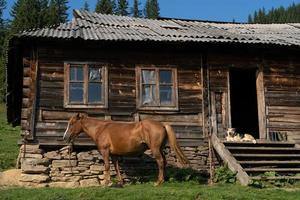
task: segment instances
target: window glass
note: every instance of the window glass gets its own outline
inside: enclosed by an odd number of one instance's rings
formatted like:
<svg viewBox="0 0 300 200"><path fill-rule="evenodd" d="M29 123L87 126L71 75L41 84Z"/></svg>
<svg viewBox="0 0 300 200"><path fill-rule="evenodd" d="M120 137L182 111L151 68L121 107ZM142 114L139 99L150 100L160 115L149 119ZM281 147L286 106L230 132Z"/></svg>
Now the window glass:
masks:
<svg viewBox="0 0 300 200"><path fill-rule="evenodd" d="M70 67L70 81L75 80L76 80L76 68L74 67Z"/></svg>
<svg viewBox="0 0 300 200"><path fill-rule="evenodd" d="M161 68L163 69L153 67L149 69L145 68L146 69L141 69L140 85L141 91L139 95L140 99L140 106L144 106L145 108L149 107L149 109L163 109L169 107L173 107L177 106L177 97L175 81L173 75L174 76L175 69L165 68Z"/></svg>
<svg viewBox="0 0 300 200"><path fill-rule="evenodd" d="M171 84L172 82L172 72L169 70L160 70L160 74L159 79L160 77L160 83L165 84Z"/></svg>
<svg viewBox="0 0 300 200"><path fill-rule="evenodd" d="M144 105L150 105L154 104L155 100L155 85L144 85L142 91L142 100L143 98L142 103Z"/></svg>
<svg viewBox="0 0 300 200"><path fill-rule="evenodd" d="M100 83L89 83L88 88L88 102L91 103L101 102L102 98L102 84Z"/></svg>
<svg viewBox="0 0 300 200"><path fill-rule="evenodd" d="M99 68L92 67L94 68L89 68L89 81L101 81L101 69Z"/></svg>
<svg viewBox="0 0 300 200"><path fill-rule="evenodd" d="M83 67L75 67L71 66L70 69L70 81L83 81Z"/></svg>
<svg viewBox="0 0 300 200"><path fill-rule="evenodd" d="M74 105L74 107L87 107L92 106L90 107L106 106L105 98L104 97L105 93L104 93L106 85L106 77L103 77L103 73L105 69L103 66L95 64L82 64L72 63L67 65L68 73L69 71L68 78L68 82L66 82L65 87L67 87L68 92L66 93L67 97L65 99L69 101L65 103L66 107Z"/></svg>
<svg viewBox="0 0 300 200"><path fill-rule="evenodd" d="M70 102L76 102L80 103L83 102L83 83L70 83L69 92L69 98Z"/></svg>
<svg viewBox="0 0 300 200"><path fill-rule="evenodd" d="M167 105L172 104L172 87L170 86L160 86L160 103L163 105Z"/></svg>
<svg viewBox="0 0 300 200"><path fill-rule="evenodd" d="M147 84L155 84L155 78L156 80L155 75L155 71L153 70L142 70L142 83Z"/></svg>

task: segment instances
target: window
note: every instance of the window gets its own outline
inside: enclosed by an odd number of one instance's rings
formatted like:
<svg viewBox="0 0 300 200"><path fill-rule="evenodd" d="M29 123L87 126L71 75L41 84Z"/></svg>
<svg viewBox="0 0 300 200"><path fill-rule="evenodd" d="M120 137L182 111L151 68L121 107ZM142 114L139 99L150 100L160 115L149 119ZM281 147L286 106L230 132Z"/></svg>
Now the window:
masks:
<svg viewBox="0 0 300 200"><path fill-rule="evenodd" d="M150 68L138 67L137 70L138 94L137 97L138 108L143 109L162 110L166 109L167 110L174 110L178 109L178 105L177 82L177 72L175 68Z"/></svg>
<svg viewBox="0 0 300 200"><path fill-rule="evenodd" d="M72 107L76 108L87 107L107 107L107 76L106 67L100 64L78 63L66 63L65 66L65 107Z"/></svg>

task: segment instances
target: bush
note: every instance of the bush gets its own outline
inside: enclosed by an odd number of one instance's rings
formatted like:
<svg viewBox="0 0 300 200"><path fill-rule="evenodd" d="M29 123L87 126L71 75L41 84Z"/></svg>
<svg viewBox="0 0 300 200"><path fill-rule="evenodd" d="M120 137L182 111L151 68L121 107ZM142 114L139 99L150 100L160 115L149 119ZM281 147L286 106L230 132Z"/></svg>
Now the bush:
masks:
<svg viewBox="0 0 300 200"><path fill-rule="evenodd" d="M213 181L216 183L235 183L236 181L236 173L233 172L229 169L227 164L223 165L225 166L221 166L216 169L215 172Z"/></svg>
<svg viewBox="0 0 300 200"><path fill-rule="evenodd" d="M268 177L275 177L280 175L278 173L273 171L269 171L262 174L260 174L261 178L261 180L253 180L251 184L248 185L258 188L279 187L285 187L295 185L297 184L297 181L294 179L292 179L293 176L297 176L297 174L295 175L296 174L287 175L287 177L289 176L292 178L290 179L287 178L283 179L268 180Z"/></svg>

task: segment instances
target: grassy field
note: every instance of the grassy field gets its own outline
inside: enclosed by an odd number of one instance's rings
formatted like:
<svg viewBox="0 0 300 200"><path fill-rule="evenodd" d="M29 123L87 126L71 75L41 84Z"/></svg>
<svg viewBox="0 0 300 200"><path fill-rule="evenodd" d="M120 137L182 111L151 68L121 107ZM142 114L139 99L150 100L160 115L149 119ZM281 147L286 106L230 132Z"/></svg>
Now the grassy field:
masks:
<svg viewBox="0 0 300 200"><path fill-rule="evenodd" d="M180 183L165 183L163 186L155 187L151 184L130 185L123 188L106 188L96 187L90 188L68 189L49 188L37 189L11 188L4 188L0 189L0 199L5 200L16 200L20 199L33 200L80 200L91 200L95 199L116 200L114 199L131 200L137 199L146 200L151 199L155 200L162 199L171 200L180 199L217 200L260 200L264 199L269 200L295 200L300 198L300 190L288 191L281 189L258 189L231 184L211 186L203 185L192 182L182 182Z"/></svg>
<svg viewBox="0 0 300 200"><path fill-rule="evenodd" d="M2 171L6 169L13 168L15 167L15 163L18 153L18 151L17 140L20 139L20 128L18 127L13 128L7 124L6 119L5 104L0 104L0 171Z"/></svg>
<svg viewBox="0 0 300 200"><path fill-rule="evenodd" d="M189 182L167 182L159 187L154 187L152 183L131 185L127 185L123 188L105 188L99 187L70 189L48 188L33 189L0 187L0 200L24 200L22 199L30 200L76 200L82 200L103 199L107 200L114 199L130 200L139 199L143 200L154 199L164 199L171 200L176 199L221 200L225 199L232 200L254 200L258 199L279 200L293 200L300 199L300 190L297 190L297 187L290 188L278 189L279 188L258 189L251 187L243 187L236 184L229 184L210 186L191 181ZM0 171L14 167L18 152L17 140L20 139L20 127L14 128L7 125L5 115L5 106L0 103Z"/></svg>

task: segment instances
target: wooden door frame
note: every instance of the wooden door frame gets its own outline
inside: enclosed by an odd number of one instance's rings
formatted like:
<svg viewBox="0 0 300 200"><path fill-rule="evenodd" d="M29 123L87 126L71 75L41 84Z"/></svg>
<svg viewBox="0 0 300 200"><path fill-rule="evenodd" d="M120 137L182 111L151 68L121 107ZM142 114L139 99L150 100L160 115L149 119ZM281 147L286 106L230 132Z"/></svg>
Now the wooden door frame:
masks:
<svg viewBox="0 0 300 200"><path fill-rule="evenodd" d="M264 66L260 65L256 67L256 83L257 101L258 125L259 135L259 139L267 139L266 117L266 108L265 99L264 84L263 71L263 67ZM231 102L230 95L231 97L230 84L230 69L228 69L227 81L228 85L227 84L228 92L228 118L228 126L230 127L232 126L231 109Z"/></svg>
<svg viewBox="0 0 300 200"><path fill-rule="evenodd" d="M265 139L269 138L267 136L266 117L266 107L265 100L264 81L263 66L261 65L259 65L256 74L256 82L257 100L258 113L258 117L259 123L258 121L259 127L259 138L261 139Z"/></svg>

